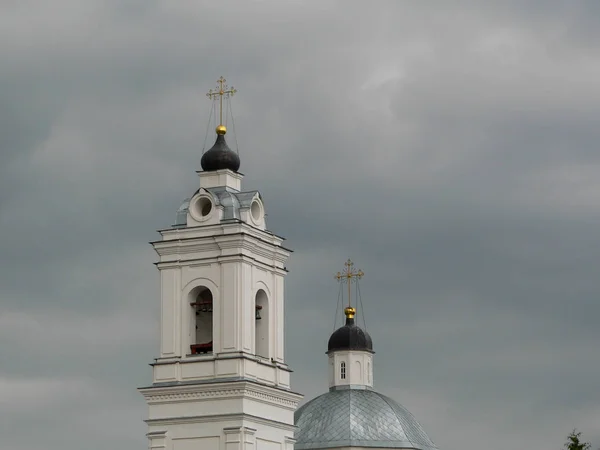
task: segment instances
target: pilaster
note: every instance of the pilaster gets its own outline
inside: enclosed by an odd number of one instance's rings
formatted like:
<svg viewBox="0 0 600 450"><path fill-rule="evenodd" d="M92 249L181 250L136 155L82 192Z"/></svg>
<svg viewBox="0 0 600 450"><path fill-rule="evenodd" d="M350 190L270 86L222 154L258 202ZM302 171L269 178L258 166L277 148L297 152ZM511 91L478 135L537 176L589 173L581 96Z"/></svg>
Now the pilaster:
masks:
<svg viewBox="0 0 600 450"><path fill-rule="evenodd" d="M224 428L223 430L225 437L225 450L254 450L255 446L255 434L257 430L249 427L239 426L241 427L236 427Z"/></svg>
<svg viewBox="0 0 600 450"><path fill-rule="evenodd" d="M147 433L147 436L149 440L149 450L167 450L167 431L155 431Z"/></svg>

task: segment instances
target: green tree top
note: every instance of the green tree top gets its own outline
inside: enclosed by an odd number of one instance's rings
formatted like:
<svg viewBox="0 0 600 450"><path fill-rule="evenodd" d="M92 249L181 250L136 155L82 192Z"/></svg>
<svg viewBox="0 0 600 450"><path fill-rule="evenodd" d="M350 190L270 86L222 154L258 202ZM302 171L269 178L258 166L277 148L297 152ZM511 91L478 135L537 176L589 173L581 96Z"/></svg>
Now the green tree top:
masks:
<svg viewBox="0 0 600 450"><path fill-rule="evenodd" d="M581 442L580 438L582 434L575 429L567 436L567 441L564 446L566 450L590 450L591 444L587 442Z"/></svg>

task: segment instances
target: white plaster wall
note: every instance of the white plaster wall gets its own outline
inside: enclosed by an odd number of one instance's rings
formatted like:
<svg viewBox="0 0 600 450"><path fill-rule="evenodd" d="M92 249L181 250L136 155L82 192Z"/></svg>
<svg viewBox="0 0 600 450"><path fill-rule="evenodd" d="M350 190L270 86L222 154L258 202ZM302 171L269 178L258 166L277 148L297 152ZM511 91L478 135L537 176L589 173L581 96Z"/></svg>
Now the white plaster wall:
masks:
<svg viewBox="0 0 600 450"><path fill-rule="evenodd" d="M177 438L172 440L172 450L196 450L200 449L207 450L219 450L220 446L220 436L215 436L193 437L181 438Z"/></svg>
<svg viewBox="0 0 600 450"><path fill-rule="evenodd" d="M241 189L241 181L243 178L242 174L234 172L226 169L212 172L198 172L200 180L200 188L207 188L225 186L230 187L238 191Z"/></svg>
<svg viewBox="0 0 600 450"><path fill-rule="evenodd" d="M293 431L291 425L288 429L271 425L262 421L260 422L248 419L226 419L221 421L175 423L167 426L161 425L150 425L150 434L156 433L150 440L150 449L179 450L274 450L293 450Z"/></svg>
<svg viewBox="0 0 600 450"><path fill-rule="evenodd" d="M373 387L373 378L372 374L373 362L373 354L365 351L336 351L329 354L329 386L362 385ZM341 379L341 365L343 361L346 365L346 375L345 379Z"/></svg>

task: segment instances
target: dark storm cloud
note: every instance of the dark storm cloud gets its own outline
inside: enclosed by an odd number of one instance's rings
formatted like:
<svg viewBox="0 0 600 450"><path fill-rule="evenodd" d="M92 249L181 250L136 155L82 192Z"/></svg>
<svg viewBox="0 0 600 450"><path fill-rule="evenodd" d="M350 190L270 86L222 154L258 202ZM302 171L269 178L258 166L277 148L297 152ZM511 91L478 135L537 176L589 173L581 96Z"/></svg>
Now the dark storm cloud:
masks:
<svg viewBox="0 0 600 450"><path fill-rule="evenodd" d="M326 390L325 344L333 326L338 289L332 277L349 255L368 274L361 284L364 318L376 344L376 386L408 406L441 449L505 448L507 438L533 449L557 447L575 425L597 446L600 403L595 384L600 368L594 354L598 333L597 232L600 163L596 149L600 134L594 121L600 109L597 2L451 2L377 2L377 8L351 1L310 4L303 2L85 2L65 0L52 4L6 3L0 13L0 222L4 237L0 242L1 352L2 435L11 449L93 447L107 426L127 448L145 448L144 404L133 387L149 383L148 366L157 351L158 282L148 241L155 239L154 230L171 224L180 202L194 191L209 110L204 94L222 73L239 91L233 102L245 188L262 190L272 231L285 236L293 250L287 282L287 359L294 370L293 387L311 397ZM60 409L60 419L46 411ZM307 337L306 323L315 328Z"/></svg>

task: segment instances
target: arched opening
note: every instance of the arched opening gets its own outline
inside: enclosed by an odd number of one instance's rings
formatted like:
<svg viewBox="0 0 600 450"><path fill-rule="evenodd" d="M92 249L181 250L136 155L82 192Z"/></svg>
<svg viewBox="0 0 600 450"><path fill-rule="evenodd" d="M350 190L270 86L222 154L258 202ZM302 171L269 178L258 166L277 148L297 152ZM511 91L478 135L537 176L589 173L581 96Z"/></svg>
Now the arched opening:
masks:
<svg viewBox="0 0 600 450"><path fill-rule="evenodd" d="M355 378L353 374L353 379L356 378L359 383L362 383L363 381L363 376L361 362L359 361L355 361L356 372L356 376Z"/></svg>
<svg viewBox="0 0 600 450"><path fill-rule="evenodd" d="M206 287L200 286L190 291L190 304L193 312L192 317L191 343L190 348L192 354L212 353L213 349L213 296L211 291Z"/></svg>
<svg viewBox="0 0 600 450"><path fill-rule="evenodd" d="M346 377L346 364L343 360L340 365L340 377L341 379L345 379Z"/></svg>
<svg viewBox="0 0 600 450"><path fill-rule="evenodd" d="M371 366L370 362L367 362L367 383L370 384L371 382Z"/></svg>
<svg viewBox="0 0 600 450"><path fill-rule="evenodd" d="M266 292L261 289L256 293L255 300L255 355L267 358L269 357L269 322L270 324L269 315L268 298Z"/></svg>

